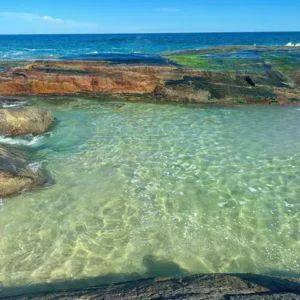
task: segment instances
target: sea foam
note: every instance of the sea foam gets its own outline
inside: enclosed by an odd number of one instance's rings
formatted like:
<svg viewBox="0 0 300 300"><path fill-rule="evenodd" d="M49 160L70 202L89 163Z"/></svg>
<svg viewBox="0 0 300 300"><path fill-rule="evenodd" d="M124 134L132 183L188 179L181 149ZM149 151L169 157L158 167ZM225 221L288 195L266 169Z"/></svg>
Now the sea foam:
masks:
<svg viewBox="0 0 300 300"><path fill-rule="evenodd" d="M20 101L16 102L13 103L11 102L9 103L5 102L1 104L0 102L0 107L5 108L20 107L21 107L27 104L27 102L25 101Z"/></svg>
<svg viewBox="0 0 300 300"><path fill-rule="evenodd" d="M0 136L0 143L10 145L29 146L34 146L39 145L43 138L43 136L25 136L28 138L14 138L2 136Z"/></svg>
<svg viewBox="0 0 300 300"><path fill-rule="evenodd" d="M300 43L292 44L294 43L290 42L285 45L285 46L292 47L300 47Z"/></svg>
<svg viewBox="0 0 300 300"><path fill-rule="evenodd" d="M29 169L35 173L36 173L40 170L38 169L41 169L42 163L40 162L32 162L34 163L30 163L28 166Z"/></svg>

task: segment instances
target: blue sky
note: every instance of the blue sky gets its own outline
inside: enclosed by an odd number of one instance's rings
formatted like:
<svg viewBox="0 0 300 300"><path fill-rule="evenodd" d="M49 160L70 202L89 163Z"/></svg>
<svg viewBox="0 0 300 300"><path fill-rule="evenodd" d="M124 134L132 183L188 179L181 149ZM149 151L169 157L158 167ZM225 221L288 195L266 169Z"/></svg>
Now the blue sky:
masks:
<svg viewBox="0 0 300 300"><path fill-rule="evenodd" d="M223 32L272 31L300 31L300 0L174 0L70 0L1 0L0 11L0 34L17 34L66 33L135 33L158 32Z"/></svg>

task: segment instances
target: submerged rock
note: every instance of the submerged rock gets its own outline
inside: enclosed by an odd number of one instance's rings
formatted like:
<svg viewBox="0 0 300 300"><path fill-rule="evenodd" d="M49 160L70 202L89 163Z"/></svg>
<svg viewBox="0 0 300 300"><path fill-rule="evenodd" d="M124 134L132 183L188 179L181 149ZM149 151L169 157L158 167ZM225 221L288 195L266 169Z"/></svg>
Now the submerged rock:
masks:
<svg viewBox="0 0 300 300"><path fill-rule="evenodd" d="M29 161L22 152L11 148L0 145L0 197L5 197L9 195L15 194L24 190L33 188L37 186L42 185L46 182L46 175L39 166Z"/></svg>
<svg viewBox="0 0 300 300"><path fill-rule="evenodd" d="M49 111L36 108L13 108L11 109L0 109L0 134L14 136L14 135L31 134L36 135L41 134L45 132L49 129L52 124L54 120L52 113Z"/></svg>

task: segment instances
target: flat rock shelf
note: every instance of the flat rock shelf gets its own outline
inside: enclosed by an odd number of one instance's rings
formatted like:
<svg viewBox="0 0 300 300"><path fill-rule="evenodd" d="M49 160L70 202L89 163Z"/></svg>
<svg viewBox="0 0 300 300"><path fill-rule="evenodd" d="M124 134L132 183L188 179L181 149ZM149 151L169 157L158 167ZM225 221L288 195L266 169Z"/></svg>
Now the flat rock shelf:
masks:
<svg viewBox="0 0 300 300"><path fill-rule="evenodd" d="M79 94L83 95L116 94L123 95L126 100L138 99L142 102L146 94L154 101L167 101L201 103L259 103L270 104L277 103L281 104L296 103L300 102L300 53L299 47L267 47L245 46L232 46L177 52L165 53L150 59L146 56L133 57L122 55L122 59L118 56L104 56L97 60L92 56L80 61L76 56L72 59L63 57L50 61L41 60L12 68L11 63L7 63L7 68L0 73L0 94L4 96L14 95L62 95Z"/></svg>
<svg viewBox="0 0 300 300"><path fill-rule="evenodd" d="M30 294L21 296L6 298L12 300L57 300L61 299L68 300L127 300L131 299L140 300L160 299L171 300L183 300L187 299L192 300L204 299L209 300L213 299L220 300L232 300L236 299L255 300L270 300L278 299L283 300L300 299L300 279L284 278L254 275L252 274L211 274L207 275L199 275L182 278L161 278L141 280L112 285L101 286L47 293ZM76 286L76 282L70 282L70 285ZM38 286L37 289L42 289L42 286Z"/></svg>

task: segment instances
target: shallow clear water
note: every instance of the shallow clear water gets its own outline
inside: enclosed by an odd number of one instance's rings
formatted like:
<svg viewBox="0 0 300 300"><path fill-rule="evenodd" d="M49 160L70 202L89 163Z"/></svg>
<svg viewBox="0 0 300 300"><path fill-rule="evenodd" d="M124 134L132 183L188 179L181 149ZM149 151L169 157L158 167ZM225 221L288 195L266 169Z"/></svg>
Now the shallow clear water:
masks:
<svg viewBox="0 0 300 300"><path fill-rule="evenodd" d="M105 283L141 277L213 272L300 273L300 109L296 107L238 107L230 108L141 103L119 103L79 99L69 100L55 102L36 100L34 105L51 109L59 121L52 129L50 134L34 139L5 139L9 143L15 143L30 150L33 159L44 164L57 182L52 186L23 194L3 202L0 208L0 281L4 287L80 279L81 284Z"/></svg>

